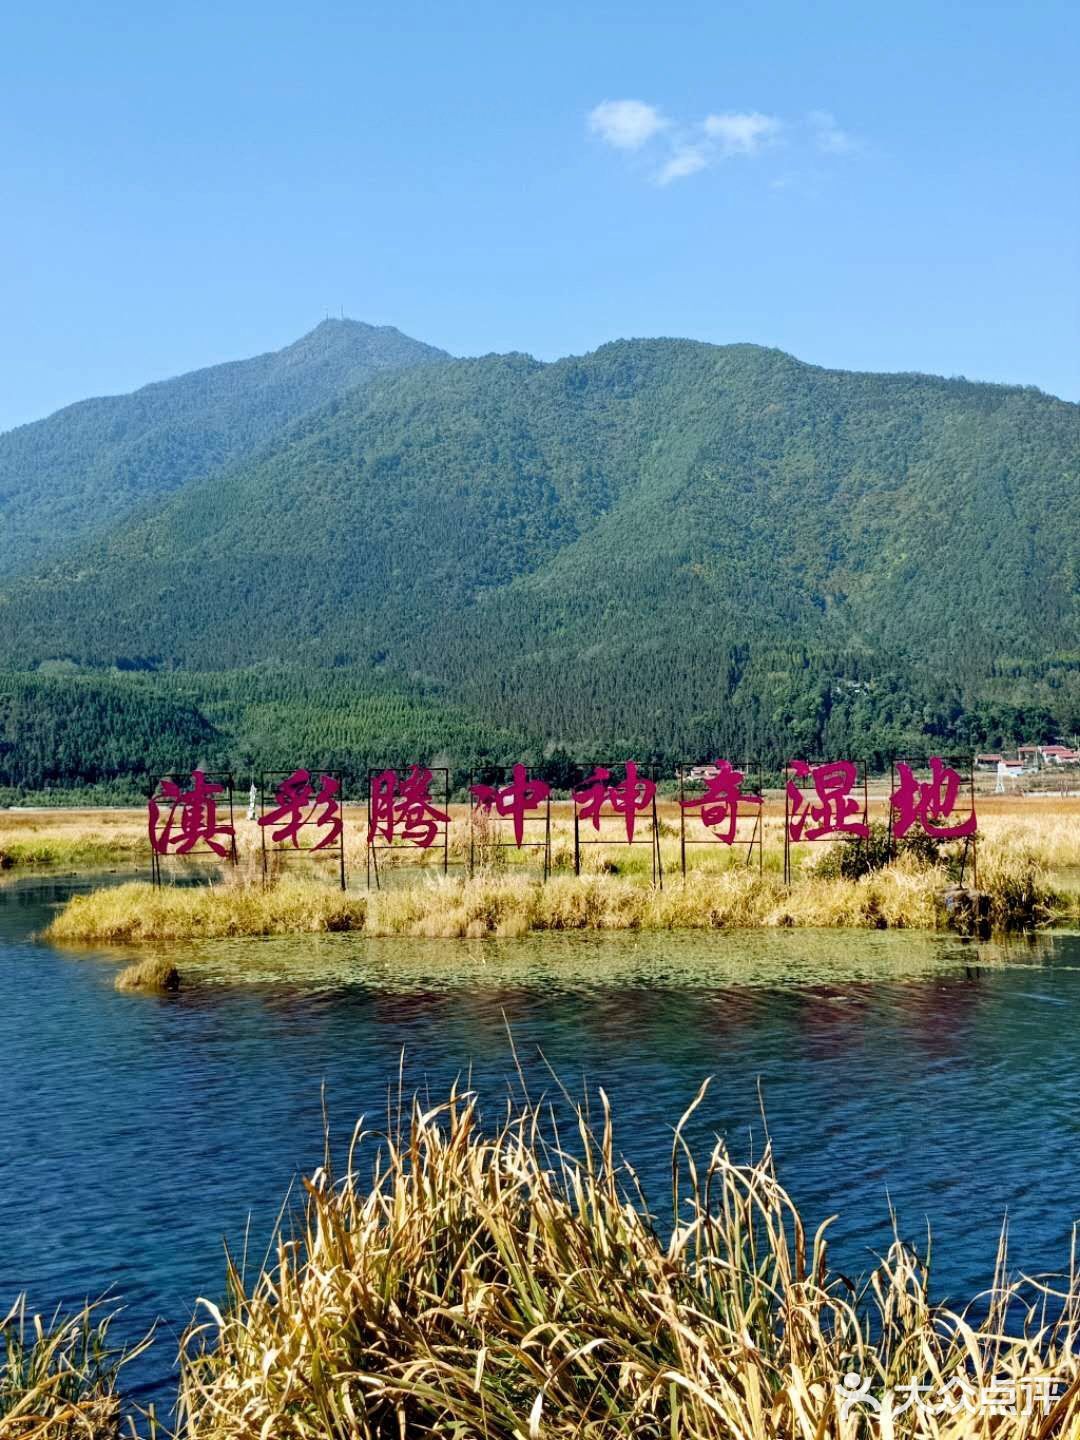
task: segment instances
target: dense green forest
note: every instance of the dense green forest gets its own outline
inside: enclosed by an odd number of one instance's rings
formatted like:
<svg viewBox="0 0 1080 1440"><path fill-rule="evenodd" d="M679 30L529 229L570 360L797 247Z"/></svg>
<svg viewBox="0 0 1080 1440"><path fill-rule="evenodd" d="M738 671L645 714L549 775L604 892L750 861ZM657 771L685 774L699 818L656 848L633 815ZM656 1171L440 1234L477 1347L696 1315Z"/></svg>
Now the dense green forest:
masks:
<svg viewBox="0 0 1080 1440"><path fill-rule="evenodd" d="M399 690L380 678L337 672L304 674L249 671L160 677L132 674L105 677L0 675L0 804L26 795L45 802L51 794L85 790L86 798L120 802L142 798L151 778L174 769L230 770L244 787L263 772L305 765L343 771L353 795L362 795L369 768L406 765L417 759L454 769L457 786L488 764L511 764L518 759L556 764L537 737L487 725L453 705L426 697L417 689Z"/></svg>
<svg viewBox="0 0 1080 1440"><path fill-rule="evenodd" d="M776 769L792 754L852 754L884 768L892 754L950 753L1053 738L1060 729L1049 706L990 703L966 706L944 686L935 702L918 701L897 675L866 682L824 682L809 670L820 658L806 654L806 684L786 680L768 695L754 728L710 723L688 719L682 744L665 746L623 733L595 742L558 744L529 727L501 727L429 690L348 671L127 674L106 677L0 674L0 804L67 798L120 803L140 800L151 778L175 768L228 769L243 787L263 771L322 766L343 772L350 795L361 796L369 770L418 762L449 767L456 790L488 766L525 761L560 787L572 781L578 766L605 759L654 762L670 775L679 762L725 755Z"/></svg>
<svg viewBox="0 0 1080 1440"><path fill-rule="evenodd" d="M841 749L873 759L931 748L972 749L1080 731L1080 524L1074 508L1080 474L1080 408L1034 390L915 375L873 375L824 370L763 348L658 340L616 342L586 356L543 365L520 354L397 368L339 395L210 480L193 479L113 530L0 587L0 665L59 685L100 685L131 698L134 736L151 697L202 717L236 770L309 757L357 771L394 759L628 756L671 762L722 753L775 760ZM33 784L16 743L0 783ZM200 747L177 730L175 760Z"/></svg>
<svg viewBox="0 0 1080 1440"><path fill-rule="evenodd" d="M17 573L129 517L139 506L249 456L295 420L356 387L380 371L446 358L442 352L408 338L392 328L329 320L284 350L202 370L142 388L134 394L81 401L46 419L0 434L0 575Z"/></svg>

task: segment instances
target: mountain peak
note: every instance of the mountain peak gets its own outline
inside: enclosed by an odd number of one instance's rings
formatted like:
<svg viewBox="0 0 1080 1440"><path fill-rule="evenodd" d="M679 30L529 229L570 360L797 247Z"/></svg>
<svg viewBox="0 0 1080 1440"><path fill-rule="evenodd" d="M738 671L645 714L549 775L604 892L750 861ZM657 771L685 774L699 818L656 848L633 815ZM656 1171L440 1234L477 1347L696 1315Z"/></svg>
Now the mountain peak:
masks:
<svg viewBox="0 0 1080 1440"><path fill-rule="evenodd" d="M13 574L51 557L63 546L86 539L124 520L136 507L247 458L291 424L379 374L448 358L444 352L404 335L393 326L372 326L359 321L329 318L283 349L202 369L150 384L133 393L82 401L45 419L0 435L0 574Z"/></svg>

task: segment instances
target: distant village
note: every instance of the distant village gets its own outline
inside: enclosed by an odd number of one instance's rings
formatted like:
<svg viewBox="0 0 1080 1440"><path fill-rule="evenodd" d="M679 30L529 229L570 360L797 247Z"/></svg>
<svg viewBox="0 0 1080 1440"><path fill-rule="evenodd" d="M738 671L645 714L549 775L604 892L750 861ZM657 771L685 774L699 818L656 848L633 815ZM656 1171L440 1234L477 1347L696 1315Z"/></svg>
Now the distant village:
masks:
<svg viewBox="0 0 1080 1440"><path fill-rule="evenodd" d="M997 753L980 753L975 755L974 762L977 770L996 773L1000 780L1012 779L1057 768L1080 766L1080 750L1060 743L1044 745L1018 745L1015 757Z"/></svg>

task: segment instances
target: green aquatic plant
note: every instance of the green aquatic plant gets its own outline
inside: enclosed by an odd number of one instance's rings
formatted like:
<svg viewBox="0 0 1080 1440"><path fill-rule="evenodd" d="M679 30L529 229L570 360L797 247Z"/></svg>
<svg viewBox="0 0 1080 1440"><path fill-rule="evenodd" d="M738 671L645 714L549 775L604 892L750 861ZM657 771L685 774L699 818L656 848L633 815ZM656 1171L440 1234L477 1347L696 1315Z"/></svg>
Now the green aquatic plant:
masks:
<svg viewBox="0 0 1080 1440"><path fill-rule="evenodd" d="M122 1406L117 1384L120 1371L148 1347L150 1336L134 1347L124 1348L114 1345L109 1336L111 1317L98 1305L88 1305L72 1316L45 1321L40 1315L28 1316L24 1297L19 1298L0 1326L0 1440L117 1440L122 1432ZM156 1429L152 1415L148 1419L152 1433Z"/></svg>

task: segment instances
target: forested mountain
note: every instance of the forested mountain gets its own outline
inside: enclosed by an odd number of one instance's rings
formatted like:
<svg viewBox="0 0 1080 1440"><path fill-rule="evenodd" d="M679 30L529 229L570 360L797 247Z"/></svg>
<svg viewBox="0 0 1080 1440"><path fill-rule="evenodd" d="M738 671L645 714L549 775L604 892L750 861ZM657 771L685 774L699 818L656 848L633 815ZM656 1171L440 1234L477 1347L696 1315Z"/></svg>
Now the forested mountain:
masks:
<svg viewBox="0 0 1080 1440"><path fill-rule="evenodd" d="M82 539L125 519L142 502L176 490L190 480L211 475L253 453L286 425L379 373L445 357L442 352L406 337L393 328L330 320L282 351L205 369L144 387L133 394L82 401L38 422L0 434L0 575L17 573Z"/></svg>
<svg viewBox="0 0 1080 1440"><path fill-rule="evenodd" d="M921 741L959 745L1080 727L1080 517L1080 407L1025 389L914 375L872 375L823 370L766 348L658 340L616 342L586 356L544 365L517 354L412 368L377 377L308 416L257 456L208 482L192 483L110 536L0 590L0 665L171 670L314 667L420 686L497 725L592 755L628 747L673 758L854 744L880 754Z"/></svg>

